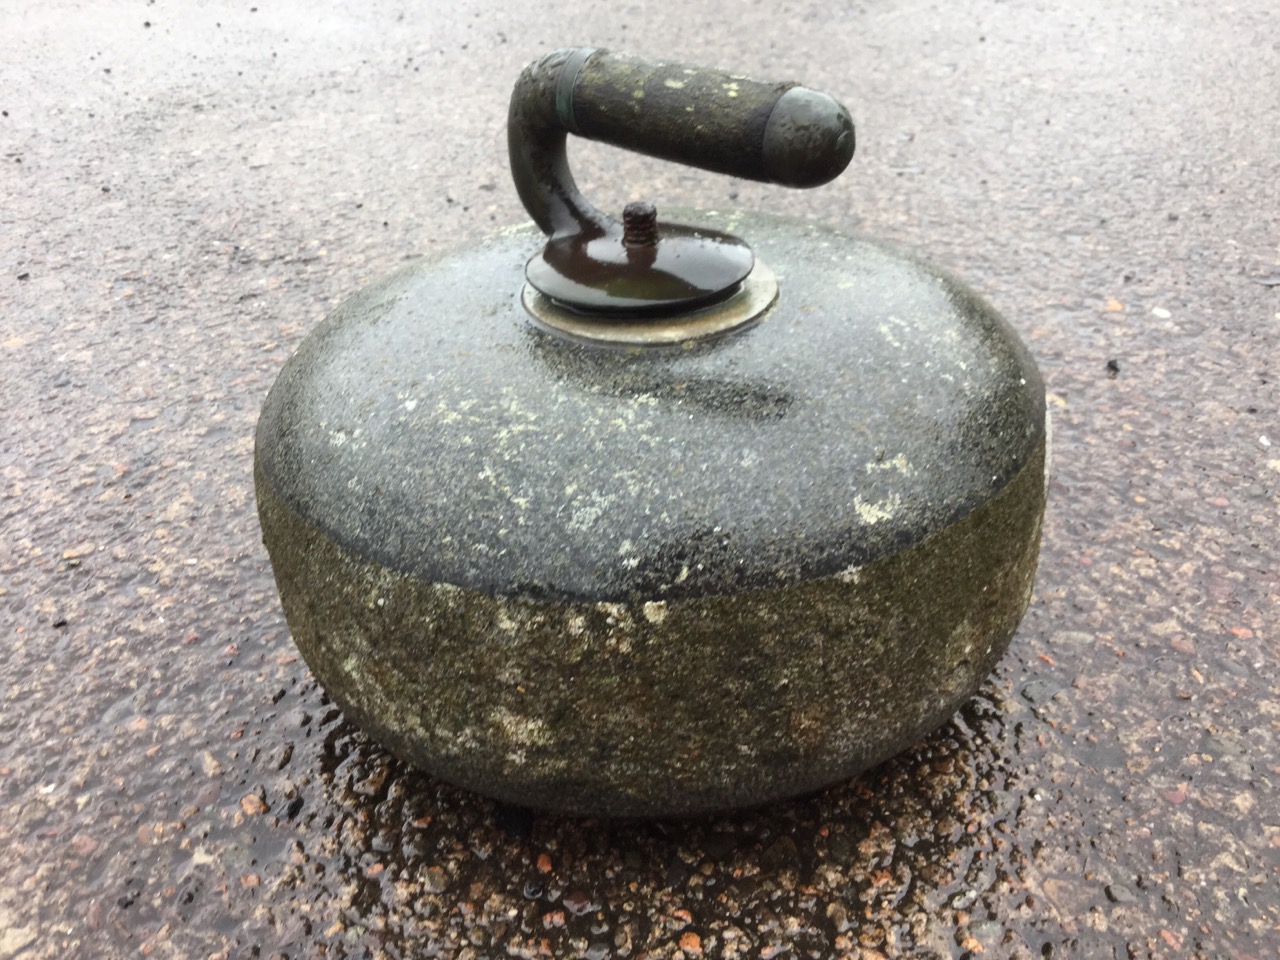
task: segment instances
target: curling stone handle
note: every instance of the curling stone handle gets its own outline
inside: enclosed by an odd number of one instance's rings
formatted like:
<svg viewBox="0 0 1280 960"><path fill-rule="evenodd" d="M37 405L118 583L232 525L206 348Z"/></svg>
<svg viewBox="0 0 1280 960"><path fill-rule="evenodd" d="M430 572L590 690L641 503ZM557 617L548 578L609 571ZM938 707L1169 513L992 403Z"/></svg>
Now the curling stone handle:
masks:
<svg viewBox="0 0 1280 960"><path fill-rule="evenodd" d="M510 103L508 137L513 176L523 204L545 233L556 235L609 225L613 220L590 204L576 188L564 152L568 132L651 156L733 176L794 187L814 187L831 181L845 169L854 153L854 129L848 110L827 95L796 84L758 81L724 72L641 58L588 47L558 50L528 65L517 82Z"/></svg>

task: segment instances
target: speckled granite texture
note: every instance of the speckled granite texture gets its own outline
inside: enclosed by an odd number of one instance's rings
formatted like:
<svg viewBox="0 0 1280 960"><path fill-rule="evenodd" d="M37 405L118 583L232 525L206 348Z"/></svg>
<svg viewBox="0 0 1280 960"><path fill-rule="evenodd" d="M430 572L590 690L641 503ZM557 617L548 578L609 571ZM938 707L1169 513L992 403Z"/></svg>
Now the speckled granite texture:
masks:
<svg viewBox="0 0 1280 960"><path fill-rule="evenodd" d="M540 809L603 815L678 815L756 804L845 780L932 731L972 694L1003 653L1031 595L1044 505L1044 386L1032 360L1005 322L961 283L871 243L779 218L688 213L680 218L745 235L780 273L779 302L751 328L713 342L651 349L583 347L535 328L519 303L523 263L543 241L533 229L514 230L402 272L347 301L291 358L265 404L257 435L257 488L264 533L295 640L326 689L369 734L447 780Z"/></svg>
<svg viewBox="0 0 1280 960"><path fill-rule="evenodd" d="M0 38L0 608L0 959L124 958L684 958L1263 958L1280 949L1280 389L1279 184L1280 60L1273 0L1048 4L987 0L866 4L685 2L300 5L53 0L6 7ZM253 431L264 397L290 354L339 302L412 256L456 246L524 219L507 183L503 121L512 80L534 55L579 42L796 79L847 101L859 127L859 155L840 181L808 194L696 174L588 144L573 152L585 193L610 210L629 202L772 211L902 243L949 267L1001 310L1038 358L1054 416L1053 467L1040 568L1029 611L994 674L944 728L853 781L798 800L689 822L605 823L519 813L421 775L372 744L325 697L291 644L260 537L253 495Z"/></svg>
<svg viewBox="0 0 1280 960"><path fill-rule="evenodd" d="M395 571L345 549L285 504L259 474L259 506L294 638L326 689L362 727L394 750L448 780L514 803L576 814L654 816L712 812L794 795L849 778L931 732L969 698L1002 655L1031 595L1043 508L1043 444L1016 478L992 500L917 545L834 575L766 589L672 601L570 602L488 594Z"/></svg>

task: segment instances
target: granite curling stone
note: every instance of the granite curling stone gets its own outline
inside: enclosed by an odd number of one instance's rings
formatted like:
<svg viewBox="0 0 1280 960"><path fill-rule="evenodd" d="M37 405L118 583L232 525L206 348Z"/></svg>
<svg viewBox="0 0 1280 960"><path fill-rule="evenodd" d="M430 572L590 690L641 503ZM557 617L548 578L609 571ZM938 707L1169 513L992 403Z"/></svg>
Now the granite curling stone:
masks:
<svg viewBox="0 0 1280 960"><path fill-rule="evenodd" d="M517 183L536 221L414 265L350 298L302 343L269 393L258 425L254 476L265 541L293 637L315 675L352 721L392 751L445 780L512 803L580 815L667 816L722 810L804 793L856 775L938 728L978 687L1004 653L1031 596L1045 500L1046 423L1043 386L1035 364L1006 321L958 280L909 256L829 228L756 214L692 211L679 217L709 237L749 237L752 266L720 299L654 315L609 308L610 290L647 291L653 251L621 287L611 278L594 312L525 284L551 215L535 201L539 145L512 138ZM569 83L573 103L601 95L595 74L658 85L678 67L574 49L538 60L520 81L536 97ZM554 164L559 192L581 198ZM780 98L776 84L741 93Z"/></svg>

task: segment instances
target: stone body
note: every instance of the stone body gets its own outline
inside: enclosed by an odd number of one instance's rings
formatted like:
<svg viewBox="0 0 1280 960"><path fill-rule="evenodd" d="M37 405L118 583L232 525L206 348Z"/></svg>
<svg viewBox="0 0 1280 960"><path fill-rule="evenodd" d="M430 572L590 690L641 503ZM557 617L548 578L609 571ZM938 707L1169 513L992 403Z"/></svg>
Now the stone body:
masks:
<svg viewBox="0 0 1280 960"><path fill-rule="evenodd" d="M851 777L944 723L1002 656L1031 596L1044 506L1046 441L1043 385L1031 357L1002 319L959 282L910 258L821 227L759 216L698 213L682 218L744 236L778 276L779 299L757 324L705 345L611 350L574 344L533 326L519 304L523 265L541 241L531 226L495 235L464 251L413 266L350 299L307 339L273 386L258 427L255 480L265 538L293 636L319 680L356 723L395 752L450 781L516 803L586 815L681 815L769 801Z"/></svg>

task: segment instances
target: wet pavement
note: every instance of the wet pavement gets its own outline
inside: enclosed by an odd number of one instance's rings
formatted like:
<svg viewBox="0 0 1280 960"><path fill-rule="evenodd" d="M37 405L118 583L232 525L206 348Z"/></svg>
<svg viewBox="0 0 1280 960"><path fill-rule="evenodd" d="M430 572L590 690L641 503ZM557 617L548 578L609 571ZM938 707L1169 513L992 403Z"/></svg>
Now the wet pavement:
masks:
<svg viewBox="0 0 1280 960"><path fill-rule="evenodd" d="M0 850L0 957L894 957L1271 957L1280 949L1280 692L1276 664L1280 577L1280 177L1280 47L1271 0L1216 5L998 2L734 5L691 3L363 5L145 3L139 0L8 9L0 35L0 504ZM604 207L630 201L770 210L863 231L925 252L972 282L1008 316L1041 362L1055 419L1054 473L1037 594L1009 653L982 692L939 733L852 783L789 804L688 822L583 822L501 808L403 767L354 730L324 697L291 646L261 545L251 492L252 433L260 403L284 359L336 301L411 257L525 218L506 174L503 123L510 86L524 63L550 48L584 42L802 80L849 103L859 129L859 153L845 177L812 194L737 182L589 146L573 151L583 191Z"/></svg>

